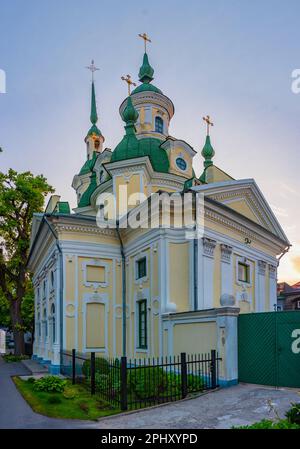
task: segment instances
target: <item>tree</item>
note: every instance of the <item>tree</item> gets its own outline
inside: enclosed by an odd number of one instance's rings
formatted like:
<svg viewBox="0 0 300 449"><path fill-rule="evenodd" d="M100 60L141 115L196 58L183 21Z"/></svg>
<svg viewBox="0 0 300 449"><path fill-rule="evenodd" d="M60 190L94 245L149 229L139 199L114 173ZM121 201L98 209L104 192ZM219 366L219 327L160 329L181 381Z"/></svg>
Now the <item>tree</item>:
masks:
<svg viewBox="0 0 300 449"><path fill-rule="evenodd" d="M33 311L31 306L31 315L24 314L24 309L29 306L31 297L31 304L33 300L33 295L30 275L26 268L26 263L29 253L30 235L33 213L43 211L44 200L48 193L53 192L53 188L48 184L46 178L42 175L34 176L31 172L18 173L11 169L6 173L0 172L0 289L2 294L9 304L9 310L12 330L14 335L15 347L15 354L18 355L24 353L24 332L28 324L28 319L33 319L32 315Z"/></svg>

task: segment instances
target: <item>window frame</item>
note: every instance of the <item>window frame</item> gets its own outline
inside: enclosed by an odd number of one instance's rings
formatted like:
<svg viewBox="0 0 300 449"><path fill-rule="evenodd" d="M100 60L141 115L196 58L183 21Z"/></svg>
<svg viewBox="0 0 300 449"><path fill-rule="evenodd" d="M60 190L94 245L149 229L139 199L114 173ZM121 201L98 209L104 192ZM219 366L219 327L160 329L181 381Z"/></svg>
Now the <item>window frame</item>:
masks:
<svg viewBox="0 0 300 449"><path fill-rule="evenodd" d="M156 116L155 119L155 132L159 133L160 134L164 134L164 121L160 116Z"/></svg>
<svg viewBox="0 0 300 449"><path fill-rule="evenodd" d="M187 170L188 166L188 165L186 161L182 156L177 156L175 160L175 162L177 169L178 169L184 172ZM183 161L185 163L185 167L184 169L178 165L178 160Z"/></svg>
<svg viewBox="0 0 300 449"><path fill-rule="evenodd" d="M147 350L148 348L148 318L147 303L147 299L141 299L137 301L138 317L138 321L137 350ZM144 329L141 328L144 323ZM144 307L143 311L142 307ZM142 334L143 331L143 336Z"/></svg>
<svg viewBox="0 0 300 449"><path fill-rule="evenodd" d="M238 265L237 270L238 278L237 280L242 283L247 284L251 283L250 282L250 265L244 262L240 261L238 261ZM246 279L244 279L240 278L240 267L242 267L245 269Z"/></svg>
<svg viewBox="0 0 300 449"><path fill-rule="evenodd" d="M147 276L147 258L148 257L144 256L140 258L136 261L136 280L138 280L145 279ZM140 274L140 268L142 262L144 265L144 273Z"/></svg>

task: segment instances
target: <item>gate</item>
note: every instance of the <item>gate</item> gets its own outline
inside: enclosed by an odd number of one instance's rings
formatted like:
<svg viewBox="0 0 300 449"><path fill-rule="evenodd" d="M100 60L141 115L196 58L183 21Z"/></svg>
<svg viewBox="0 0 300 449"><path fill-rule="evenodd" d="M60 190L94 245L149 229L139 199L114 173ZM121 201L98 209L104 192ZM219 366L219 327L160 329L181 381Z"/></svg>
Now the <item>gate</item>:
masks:
<svg viewBox="0 0 300 449"><path fill-rule="evenodd" d="M274 312L243 314L239 315L238 320L238 357L239 381L244 382L265 385L288 387L300 387L300 311Z"/></svg>

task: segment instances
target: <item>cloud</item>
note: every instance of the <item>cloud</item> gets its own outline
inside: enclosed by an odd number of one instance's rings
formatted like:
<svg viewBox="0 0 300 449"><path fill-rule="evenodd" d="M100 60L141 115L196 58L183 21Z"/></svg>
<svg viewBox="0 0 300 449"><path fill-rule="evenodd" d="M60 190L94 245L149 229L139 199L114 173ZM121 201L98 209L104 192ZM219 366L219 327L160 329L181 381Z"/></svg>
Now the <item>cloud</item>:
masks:
<svg viewBox="0 0 300 449"><path fill-rule="evenodd" d="M291 258L291 262L294 269L295 270L299 273L300 276L300 256L298 255L299 256L295 256Z"/></svg>
<svg viewBox="0 0 300 449"><path fill-rule="evenodd" d="M279 217L287 217L289 216L287 210L283 208L273 205L271 205L271 207L274 213Z"/></svg>
<svg viewBox="0 0 300 449"><path fill-rule="evenodd" d="M294 195L298 197L300 196L300 193L292 187L284 183L281 183L281 188L285 190L289 193Z"/></svg>

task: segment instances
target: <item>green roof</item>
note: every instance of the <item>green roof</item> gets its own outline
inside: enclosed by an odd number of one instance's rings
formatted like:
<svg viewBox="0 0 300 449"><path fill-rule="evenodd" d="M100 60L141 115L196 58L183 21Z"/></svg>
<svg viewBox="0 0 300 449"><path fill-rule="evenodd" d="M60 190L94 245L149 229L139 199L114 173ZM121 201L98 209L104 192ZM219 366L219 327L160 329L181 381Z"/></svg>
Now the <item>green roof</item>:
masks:
<svg viewBox="0 0 300 449"><path fill-rule="evenodd" d="M79 202L78 207L85 207L90 205L90 201L92 193L94 192L97 187L96 174L97 173L93 172L90 178L90 183L88 187L81 197Z"/></svg>
<svg viewBox="0 0 300 449"><path fill-rule="evenodd" d="M69 214L71 213L69 203L67 202L58 202L58 209L57 211L58 213Z"/></svg>
<svg viewBox="0 0 300 449"><path fill-rule="evenodd" d="M97 157L97 153L95 152L93 152L93 156L92 159L87 159L83 166L82 167L79 173L79 175L83 175L91 172L92 170Z"/></svg>
<svg viewBox="0 0 300 449"><path fill-rule="evenodd" d="M110 162L114 162L124 160L135 158L148 156L154 171L168 173L169 169L169 162L167 154L165 150L160 147L162 141L158 139L150 137L148 138L143 138L138 140L135 135L129 137L125 136L112 153L112 157Z"/></svg>
<svg viewBox="0 0 300 449"><path fill-rule="evenodd" d="M201 154L205 160L204 163L204 167L206 168L211 165L213 165L212 157L213 158L215 154L215 152L211 144L210 137L211 136L207 135L206 138L205 144L202 150Z"/></svg>
<svg viewBox="0 0 300 449"><path fill-rule="evenodd" d="M147 83L143 83L137 87L133 90L131 94L135 94L140 92L149 91L150 91L162 94L162 91L155 86L151 84Z"/></svg>

